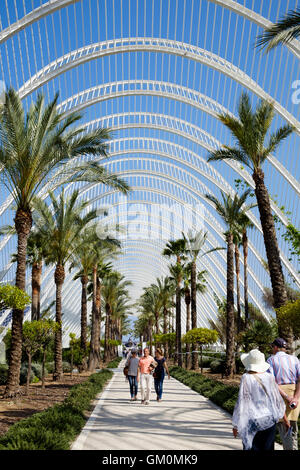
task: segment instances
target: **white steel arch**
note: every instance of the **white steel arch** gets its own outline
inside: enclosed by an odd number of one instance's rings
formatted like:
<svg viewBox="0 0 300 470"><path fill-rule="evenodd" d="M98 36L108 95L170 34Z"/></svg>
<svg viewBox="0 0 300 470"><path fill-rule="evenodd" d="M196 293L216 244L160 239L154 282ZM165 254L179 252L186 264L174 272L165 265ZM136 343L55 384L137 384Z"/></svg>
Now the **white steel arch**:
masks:
<svg viewBox="0 0 300 470"><path fill-rule="evenodd" d="M259 86L253 79L240 69L221 57L208 51L192 45L168 39L156 38L147 38L140 37L136 38L121 38L92 44L71 52L57 59L42 69L29 80L18 90L21 98L24 98L31 93L59 75L79 65L89 61L109 55L130 52L156 52L160 53L173 54L197 61L222 73L233 79L247 88L259 97L268 101L272 101L275 109L281 117L296 128L297 133L300 133L300 124L298 120Z"/></svg>

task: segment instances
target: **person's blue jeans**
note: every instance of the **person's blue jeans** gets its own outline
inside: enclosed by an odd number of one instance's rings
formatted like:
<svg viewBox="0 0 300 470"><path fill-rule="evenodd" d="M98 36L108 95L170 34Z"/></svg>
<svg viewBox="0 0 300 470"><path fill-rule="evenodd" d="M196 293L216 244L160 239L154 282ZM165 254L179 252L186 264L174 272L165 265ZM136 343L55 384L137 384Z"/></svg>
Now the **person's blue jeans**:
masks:
<svg viewBox="0 0 300 470"><path fill-rule="evenodd" d="M137 377L135 376L128 375L129 384L130 386L130 390L131 398L133 398L137 395L138 391L138 386Z"/></svg>
<svg viewBox="0 0 300 470"><path fill-rule="evenodd" d="M158 399L160 399L162 398L163 388L164 375L163 375L159 378L154 378L154 381L155 389Z"/></svg>

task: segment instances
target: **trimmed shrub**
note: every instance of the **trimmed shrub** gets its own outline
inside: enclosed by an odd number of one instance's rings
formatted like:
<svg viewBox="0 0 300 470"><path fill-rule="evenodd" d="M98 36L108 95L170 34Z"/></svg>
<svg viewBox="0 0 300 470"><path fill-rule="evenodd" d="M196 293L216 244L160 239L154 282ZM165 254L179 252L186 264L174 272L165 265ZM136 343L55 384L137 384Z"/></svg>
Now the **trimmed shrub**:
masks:
<svg viewBox="0 0 300 470"><path fill-rule="evenodd" d="M66 361L63 361L62 365L63 369L63 372L68 373L70 373L72 370L72 368L70 363Z"/></svg>
<svg viewBox="0 0 300 470"><path fill-rule="evenodd" d="M32 363L32 369L36 377L40 380L42 380L42 364L38 363ZM45 375L49 374L48 373L48 371L45 365Z"/></svg>
<svg viewBox="0 0 300 470"><path fill-rule="evenodd" d="M26 384L27 381L28 365L27 363L23 363L21 366L20 373L20 385L22 385ZM30 375L30 383L32 383L34 379L35 375L32 368Z"/></svg>
<svg viewBox="0 0 300 470"><path fill-rule="evenodd" d="M222 373L222 372L224 368L224 361L223 361L219 359L215 359L210 362L210 368L212 373Z"/></svg>
<svg viewBox="0 0 300 470"><path fill-rule="evenodd" d="M69 450L72 442L80 432L86 421L83 411L90 409L91 400L100 392L107 381L112 377L113 373L104 368L101 372L91 375L87 381L81 384L72 387L68 396L63 403L54 406L20 421L11 426L6 434L0 437L0 450Z"/></svg>
<svg viewBox="0 0 300 470"><path fill-rule="evenodd" d="M50 362L46 362L45 366L49 374L53 374L54 372L54 362L52 361Z"/></svg>
<svg viewBox="0 0 300 470"><path fill-rule="evenodd" d="M114 359L108 363L106 367L109 368L117 368L122 359L122 357L118 357Z"/></svg>

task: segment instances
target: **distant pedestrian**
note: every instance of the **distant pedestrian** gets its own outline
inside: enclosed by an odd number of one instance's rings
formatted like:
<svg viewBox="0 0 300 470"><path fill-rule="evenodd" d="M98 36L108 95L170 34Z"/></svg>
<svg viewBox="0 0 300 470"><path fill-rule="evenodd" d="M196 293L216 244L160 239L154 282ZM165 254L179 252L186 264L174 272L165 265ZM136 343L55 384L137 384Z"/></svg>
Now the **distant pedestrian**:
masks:
<svg viewBox="0 0 300 470"><path fill-rule="evenodd" d="M140 379L141 393L141 403L147 405L150 403L151 390L153 379L153 377L151 373L156 363L153 358L150 354L149 348L144 348L144 354L139 360Z"/></svg>
<svg viewBox="0 0 300 470"><path fill-rule="evenodd" d="M284 339L280 338L276 338L272 344L272 356L269 357L267 361L270 366L269 372L273 374L278 385L279 391L285 402L286 406L286 416L290 423L291 429L287 435L284 422L280 421L278 424L278 428L282 441L284 450L298 450L298 428L297 423L300 411L300 362L297 357L286 353L286 343Z"/></svg>
<svg viewBox="0 0 300 470"><path fill-rule="evenodd" d="M170 379L170 376L168 368L165 357L164 357L161 349L157 348L155 352L155 360L157 363L157 365L154 371L153 375L154 379L154 383L157 396L157 401L161 401L162 399L163 388L163 384L165 376L165 370L168 375L168 379Z"/></svg>
<svg viewBox="0 0 300 470"><path fill-rule="evenodd" d="M130 358L129 356L124 366L128 366L128 373L127 377L129 382L130 389L131 401L136 401L137 399L138 388L139 376L139 358L137 357L137 353L135 349L131 350Z"/></svg>
<svg viewBox="0 0 300 470"><path fill-rule="evenodd" d="M289 430L289 424L285 414L285 404L279 392L278 387L272 374L267 372L270 366L265 360L265 356L258 349L254 349L247 353L241 355L241 360L245 367L246 371L241 378L238 399L235 406L232 420L234 437L241 436L244 450L254 450L252 451L266 450L270 451L274 450L274 445L276 429L276 423L283 418L285 422L286 432Z"/></svg>

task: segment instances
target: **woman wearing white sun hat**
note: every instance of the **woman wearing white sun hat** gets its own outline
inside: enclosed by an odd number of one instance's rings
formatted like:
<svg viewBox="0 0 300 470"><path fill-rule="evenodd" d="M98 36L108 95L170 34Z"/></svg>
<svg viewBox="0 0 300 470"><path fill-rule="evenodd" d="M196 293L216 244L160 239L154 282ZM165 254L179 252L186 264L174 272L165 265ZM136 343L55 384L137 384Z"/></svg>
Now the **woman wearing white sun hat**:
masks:
<svg viewBox="0 0 300 470"><path fill-rule="evenodd" d="M238 399L235 406L232 421L234 438L239 434L242 440L244 450L274 450L274 444L276 429L276 423L283 418L288 432L289 428L289 423L285 415L285 404L279 392L278 387L273 376L267 372L270 366L265 360L265 356L258 349L254 349L249 352L241 355L241 360L246 370L241 379Z"/></svg>

